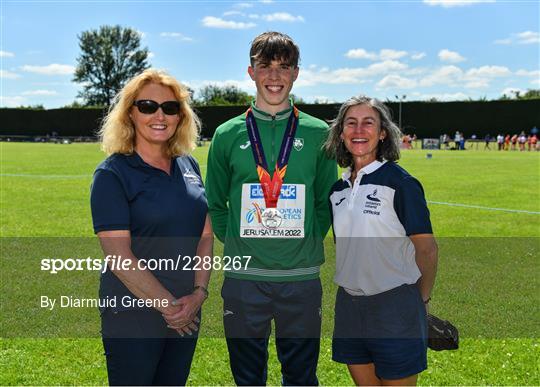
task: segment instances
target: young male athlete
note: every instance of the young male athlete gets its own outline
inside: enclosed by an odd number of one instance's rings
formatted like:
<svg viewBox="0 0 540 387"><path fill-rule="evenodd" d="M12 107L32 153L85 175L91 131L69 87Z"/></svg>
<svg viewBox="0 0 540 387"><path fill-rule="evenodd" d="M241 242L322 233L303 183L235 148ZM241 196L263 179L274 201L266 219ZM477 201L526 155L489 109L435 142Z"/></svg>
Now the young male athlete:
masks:
<svg viewBox="0 0 540 387"><path fill-rule="evenodd" d="M282 381L284 385L318 385L316 370L319 352L321 317L321 287L318 269L324 260L323 240L331 224L327 202L329 189L336 179L336 163L326 158L321 146L327 136L327 126L324 122L298 110L288 96L298 75L299 49L289 36L276 32L267 32L260 35L252 42L248 72L257 89L256 99L245 113L226 122L216 129L209 152L206 190L214 232L224 244L224 257L243 257L241 266L233 264L225 273L222 295L224 302L224 325L233 376L237 385L265 385L267 375L268 343L272 319L275 324L277 354L282 366Z"/></svg>

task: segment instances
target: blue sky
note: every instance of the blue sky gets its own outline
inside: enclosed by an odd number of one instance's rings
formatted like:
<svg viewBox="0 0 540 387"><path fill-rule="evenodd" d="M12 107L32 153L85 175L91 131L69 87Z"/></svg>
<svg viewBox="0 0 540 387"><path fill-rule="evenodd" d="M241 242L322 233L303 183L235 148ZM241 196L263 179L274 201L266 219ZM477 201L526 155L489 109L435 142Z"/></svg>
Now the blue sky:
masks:
<svg viewBox="0 0 540 387"><path fill-rule="evenodd" d="M140 31L143 45L150 49L152 67L164 69L196 90L207 84L234 84L254 95L254 85L247 75L248 53L251 40L262 31L275 30L287 33L299 44L301 52L301 70L292 92L308 101L340 102L353 95L364 94L384 99L424 100L434 97L440 100L495 98L511 90L540 89L540 3L536 1L464 1L452 0L384 1L244 1L17 1L1 0L0 60L1 106L42 104L47 108L59 107L73 102L81 86L71 81L79 52L77 35L85 30L118 24Z"/></svg>

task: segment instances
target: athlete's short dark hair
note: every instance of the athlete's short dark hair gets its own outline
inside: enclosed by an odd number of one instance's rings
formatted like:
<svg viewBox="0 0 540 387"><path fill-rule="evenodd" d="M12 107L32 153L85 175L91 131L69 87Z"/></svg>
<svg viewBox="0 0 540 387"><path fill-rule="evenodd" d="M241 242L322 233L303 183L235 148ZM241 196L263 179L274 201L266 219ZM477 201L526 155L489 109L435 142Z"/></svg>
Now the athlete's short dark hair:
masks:
<svg viewBox="0 0 540 387"><path fill-rule="evenodd" d="M288 35L279 32L269 31L259 35L252 41L250 52L250 63L253 68L256 62L266 63L270 64L272 60L278 60L295 68L298 67L300 56L298 47Z"/></svg>

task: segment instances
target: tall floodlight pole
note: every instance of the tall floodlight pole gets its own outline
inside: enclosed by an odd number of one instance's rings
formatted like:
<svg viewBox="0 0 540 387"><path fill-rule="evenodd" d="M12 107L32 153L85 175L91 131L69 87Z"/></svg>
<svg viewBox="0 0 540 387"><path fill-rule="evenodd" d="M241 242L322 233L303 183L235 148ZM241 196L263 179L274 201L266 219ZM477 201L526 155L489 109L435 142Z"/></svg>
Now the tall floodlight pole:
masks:
<svg viewBox="0 0 540 387"><path fill-rule="evenodd" d="M401 97L397 95L395 95L395 97L399 102L399 112L398 117L399 127L401 131L402 129L402 103L406 98L407 97L406 95L402 95Z"/></svg>

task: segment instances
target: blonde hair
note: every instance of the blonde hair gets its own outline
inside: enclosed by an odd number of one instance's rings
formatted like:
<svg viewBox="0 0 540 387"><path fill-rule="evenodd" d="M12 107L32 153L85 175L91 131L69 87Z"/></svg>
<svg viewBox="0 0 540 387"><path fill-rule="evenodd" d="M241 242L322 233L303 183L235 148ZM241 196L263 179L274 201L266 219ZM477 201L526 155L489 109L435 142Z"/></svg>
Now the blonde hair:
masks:
<svg viewBox="0 0 540 387"><path fill-rule="evenodd" d="M174 94L177 101L180 102L179 123L174 134L168 141L167 154L171 157L189 154L195 148L200 126L200 121L190 106L191 102L190 95L186 87L180 83L174 78L163 71L152 69L147 69L130 80L115 97L99 131L99 135L102 150L108 155L116 153L127 154L133 154L135 146L135 129L129 114L136 97L142 88L148 84L154 83L169 87Z"/></svg>

